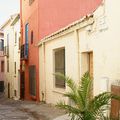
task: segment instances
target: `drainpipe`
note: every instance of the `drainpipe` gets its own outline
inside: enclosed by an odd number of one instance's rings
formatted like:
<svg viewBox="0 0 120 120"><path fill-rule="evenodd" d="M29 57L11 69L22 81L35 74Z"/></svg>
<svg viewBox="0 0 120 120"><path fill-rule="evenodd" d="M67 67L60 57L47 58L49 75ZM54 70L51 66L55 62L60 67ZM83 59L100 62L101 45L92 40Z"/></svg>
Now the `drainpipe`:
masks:
<svg viewBox="0 0 120 120"><path fill-rule="evenodd" d="M78 60L77 58L78 64L78 83L80 79L80 56L79 52L80 54L79 50L80 48L79 41L80 43L79 39L78 30L76 30L78 29L74 30L75 39L77 40L77 50Z"/></svg>
<svg viewBox="0 0 120 120"><path fill-rule="evenodd" d="M46 79L45 66L45 43L43 41L42 46L42 51L43 57L42 55L43 59L43 78L44 86L44 90L42 92L42 101L46 102Z"/></svg>

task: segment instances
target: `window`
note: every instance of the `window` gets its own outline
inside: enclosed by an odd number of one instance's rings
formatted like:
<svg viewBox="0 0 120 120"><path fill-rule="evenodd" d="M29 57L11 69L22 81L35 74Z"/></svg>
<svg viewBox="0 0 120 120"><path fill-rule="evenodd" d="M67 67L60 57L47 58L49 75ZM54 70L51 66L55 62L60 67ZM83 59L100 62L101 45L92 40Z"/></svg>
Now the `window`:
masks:
<svg viewBox="0 0 120 120"><path fill-rule="evenodd" d="M28 22L25 26L25 58L28 58L28 36L29 32L28 34L29 30L29 25Z"/></svg>
<svg viewBox="0 0 120 120"><path fill-rule="evenodd" d="M17 43L17 32L15 32L15 43Z"/></svg>
<svg viewBox="0 0 120 120"><path fill-rule="evenodd" d="M36 66L34 65L30 65L29 68L29 82L30 90L30 94L34 96L36 95Z"/></svg>
<svg viewBox="0 0 120 120"><path fill-rule="evenodd" d="M31 44L33 44L33 31L31 31Z"/></svg>
<svg viewBox="0 0 120 120"><path fill-rule="evenodd" d="M21 37L19 37L19 49L20 51L21 43Z"/></svg>
<svg viewBox="0 0 120 120"><path fill-rule="evenodd" d="M4 49L4 40L2 38L0 41L0 51L3 51Z"/></svg>
<svg viewBox="0 0 120 120"><path fill-rule="evenodd" d="M14 62L14 72L16 75L16 62Z"/></svg>
<svg viewBox="0 0 120 120"><path fill-rule="evenodd" d="M7 72L9 72L9 59L7 59Z"/></svg>
<svg viewBox="0 0 120 120"><path fill-rule="evenodd" d="M7 46L9 46L9 34L7 34Z"/></svg>
<svg viewBox="0 0 120 120"><path fill-rule="evenodd" d="M1 72L4 72L4 61L1 61Z"/></svg>
<svg viewBox="0 0 120 120"><path fill-rule="evenodd" d="M9 56L9 34L7 34L7 42L6 51L6 55Z"/></svg>
<svg viewBox="0 0 120 120"><path fill-rule="evenodd" d="M55 67L55 73L61 73L65 75L65 49L63 48L61 49L55 50L54 55L55 61L54 59L55 63L54 65ZM55 79L55 87L60 88L65 88L65 81L61 79L56 76Z"/></svg>
<svg viewBox="0 0 120 120"><path fill-rule="evenodd" d="M28 26L29 28L28 22L25 26L25 43L28 44L28 35L29 30Z"/></svg>
<svg viewBox="0 0 120 120"><path fill-rule="evenodd" d="M29 0L29 5L31 5L34 1L35 0Z"/></svg>

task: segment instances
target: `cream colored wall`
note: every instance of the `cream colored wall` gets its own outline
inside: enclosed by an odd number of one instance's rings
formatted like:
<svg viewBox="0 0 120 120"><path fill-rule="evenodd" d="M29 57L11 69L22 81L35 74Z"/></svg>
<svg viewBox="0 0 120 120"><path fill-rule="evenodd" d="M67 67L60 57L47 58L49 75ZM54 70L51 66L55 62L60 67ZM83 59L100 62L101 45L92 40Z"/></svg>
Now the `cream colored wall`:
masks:
<svg viewBox="0 0 120 120"><path fill-rule="evenodd" d="M4 30L4 46L7 46L7 34L9 34L9 42L10 40L9 45L9 58L8 56L9 62L9 72L7 72L7 58L5 55L5 89L6 97L8 94L8 83L10 83L10 96L12 99L13 95L13 84L12 79L13 81L13 76L12 76L14 71L13 68L13 44L14 46L13 39L13 31L12 33L13 27L12 29L10 25L6 26L6 28Z"/></svg>
<svg viewBox="0 0 120 120"><path fill-rule="evenodd" d="M51 41L48 41L44 43L44 45L39 46L40 76L40 96L42 91L46 96L45 101L48 103L52 103L54 104L61 99L63 99L67 102L70 102L65 98L63 98L62 93L63 93L69 89L64 90L56 89L54 86L54 81L53 72L54 74L53 65L54 62L53 57L53 50L61 47L65 47L65 51L66 61L65 59L66 67L65 65L66 71L66 75L70 76L71 77L75 80L77 81L87 69L87 67L85 57L85 53L93 51L93 73L94 81L93 79L94 91L94 95L107 90L110 90L110 85L116 80L120 79L120 53L119 55L120 47L120 39L119 41L120 35L119 31L120 21L119 7L120 1L118 0L114 1L110 0L106 0L104 4L103 4L95 11L94 16L94 20L95 20L93 25L89 25L86 27L75 30L75 27L73 27L73 32L68 34L62 35L60 35L54 39L53 40L51 36Z"/></svg>
<svg viewBox="0 0 120 120"><path fill-rule="evenodd" d="M4 45L5 46L7 46L7 34L9 34L9 58L8 56L9 62L9 72L7 72L7 58L5 55L5 92L7 97L8 95L8 83L10 83L10 97L12 98L19 99L20 97L20 89L19 91L20 87L19 87L20 85L19 80L18 71L20 68L20 51L18 49L20 32L20 25L19 25L20 23L19 22L17 23L13 26L8 25L8 26L5 27L4 32L4 37L5 35L4 42L5 40ZM16 45L14 41L15 39L15 31L17 31L17 42ZM15 69L14 65L14 62L16 61L16 78L15 76L14 67ZM15 98L14 94L14 90L17 90L17 95Z"/></svg>
<svg viewBox="0 0 120 120"><path fill-rule="evenodd" d="M92 27L91 32L87 31L86 32L86 28L81 30L79 30L80 46L80 52L82 52L93 51L93 55L94 71L94 93L95 95L102 91L106 90L109 83L109 88L108 88L110 91L110 86L115 80L120 79L120 57L119 53L120 49L119 45L120 43L119 37L120 38L119 34L120 34L119 30L120 22L120 14L118 14L119 10L118 11L120 2L119 0L114 1L106 0L105 3L105 7L104 5L100 6L98 10L94 13L95 21L94 25ZM83 58L81 57L80 57L81 59ZM82 71L82 66L81 69Z"/></svg>
<svg viewBox="0 0 120 120"><path fill-rule="evenodd" d="M16 61L16 75L14 71L14 88L16 91L16 96L13 98L18 99L20 98L20 53L19 44L20 30L20 20L15 24L13 32L14 36L14 64ZM15 41L15 32L17 32L17 40L15 44ZM14 68L15 70L15 67Z"/></svg>
<svg viewBox="0 0 120 120"><path fill-rule="evenodd" d="M45 43L45 49L44 46L41 46L39 50L40 61L43 61L41 62L40 63L40 92L41 90L40 94L41 96L41 92L46 90L45 95L46 93L46 102L49 103L54 103L54 104L61 99L63 99L63 93L68 89L61 89L55 88L54 83L54 75L53 77L54 70L53 65L54 67L53 53L54 49L61 48L61 47L65 47L65 67L66 75L68 75L72 77L73 79L78 80L78 71L77 73L78 66L77 59L78 54L77 49L77 42L74 38L74 33L71 33L67 35L66 36L55 39L52 41ZM43 57L45 53L45 74L44 72L44 68ZM67 100L68 99L64 98L66 101L67 103ZM43 67L43 71L42 69Z"/></svg>

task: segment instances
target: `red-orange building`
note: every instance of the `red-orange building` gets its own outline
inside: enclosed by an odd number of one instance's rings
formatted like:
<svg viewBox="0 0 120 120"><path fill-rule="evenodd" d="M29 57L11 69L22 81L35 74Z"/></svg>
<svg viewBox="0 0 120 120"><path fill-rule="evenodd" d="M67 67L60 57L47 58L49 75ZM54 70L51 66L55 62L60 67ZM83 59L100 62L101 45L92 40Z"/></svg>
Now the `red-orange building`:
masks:
<svg viewBox="0 0 120 120"><path fill-rule="evenodd" d="M41 39L50 34L62 28L75 21L80 19L80 18L89 14L93 12L98 6L101 2L102 0L53 0L20 0L21 10L20 9L21 25L21 98L27 99L30 100L35 100L39 101L39 89L40 91L39 84L40 80L39 79L39 56L37 44Z"/></svg>

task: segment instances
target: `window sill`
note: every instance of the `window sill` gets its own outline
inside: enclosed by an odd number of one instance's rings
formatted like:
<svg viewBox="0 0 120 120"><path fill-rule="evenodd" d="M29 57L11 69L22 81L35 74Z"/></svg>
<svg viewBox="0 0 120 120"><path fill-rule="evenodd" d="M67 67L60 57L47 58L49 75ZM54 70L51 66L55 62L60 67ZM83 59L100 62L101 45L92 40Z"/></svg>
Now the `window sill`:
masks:
<svg viewBox="0 0 120 120"><path fill-rule="evenodd" d="M63 88L54 88L52 91L56 93L63 94L65 93L66 89L65 88L61 89Z"/></svg>

